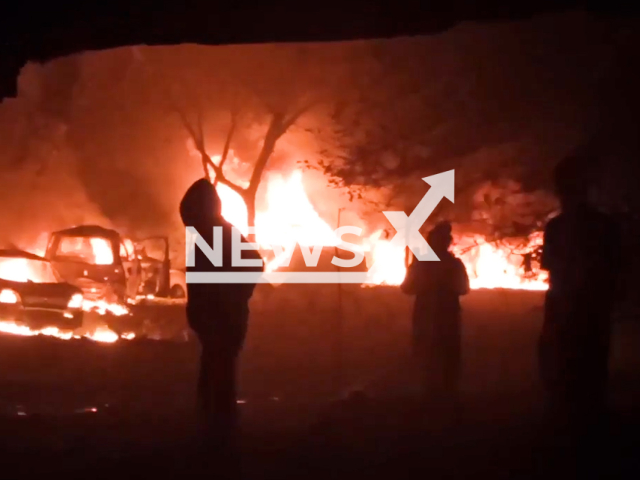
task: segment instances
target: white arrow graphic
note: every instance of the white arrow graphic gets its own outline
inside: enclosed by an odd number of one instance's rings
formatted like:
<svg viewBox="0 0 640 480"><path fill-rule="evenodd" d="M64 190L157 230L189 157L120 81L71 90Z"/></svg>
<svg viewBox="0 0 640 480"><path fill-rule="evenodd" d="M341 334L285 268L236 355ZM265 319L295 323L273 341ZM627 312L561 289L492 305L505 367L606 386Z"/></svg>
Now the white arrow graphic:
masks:
<svg viewBox="0 0 640 480"><path fill-rule="evenodd" d="M408 247L420 261L440 261L419 231L444 196L454 203L454 170L422 178L431 187L408 217L403 211L387 211L383 213L397 231L391 242L391 246L403 249ZM376 263L369 271L375 271Z"/></svg>

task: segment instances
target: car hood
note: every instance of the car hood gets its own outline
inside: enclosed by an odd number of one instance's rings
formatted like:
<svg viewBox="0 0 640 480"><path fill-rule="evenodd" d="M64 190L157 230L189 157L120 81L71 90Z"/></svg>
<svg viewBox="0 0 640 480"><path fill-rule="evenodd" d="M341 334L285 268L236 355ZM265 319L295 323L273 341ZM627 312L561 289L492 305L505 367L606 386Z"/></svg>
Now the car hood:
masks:
<svg viewBox="0 0 640 480"><path fill-rule="evenodd" d="M27 307L36 306L65 308L72 295L82 292L80 289L68 283L46 283L24 282L13 282L1 281L0 288L10 288L16 291L20 295L23 305Z"/></svg>

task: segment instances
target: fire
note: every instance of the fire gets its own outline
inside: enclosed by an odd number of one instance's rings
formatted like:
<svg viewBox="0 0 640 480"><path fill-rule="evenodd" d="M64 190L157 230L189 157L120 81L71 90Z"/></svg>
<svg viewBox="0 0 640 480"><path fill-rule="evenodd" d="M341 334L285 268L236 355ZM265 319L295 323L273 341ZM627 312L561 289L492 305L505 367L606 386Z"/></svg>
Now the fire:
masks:
<svg viewBox="0 0 640 480"><path fill-rule="evenodd" d="M95 258L95 265L109 265L113 264L114 260L113 252L110 243L106 239L100 238L89 238L90 243L92 252Z"/></svg>
<svg viewBox="0 0 640 480"><path fill-rule="evenodd" d="M51 264L45 261L35 260L27 258L3 258L0 262L0 279L19 282L56 283L59 279ZM82 333L78 331L61 330L55 327L49 327L38 330L32 329L25 325L21 325L11 321L0 321L0 332L25 336L45 335L67 340L73 338L85 337L103 343L113 343L120 338L117 334L105 326L100 326L93 331ZM129 310L123 305L109 303L104 301L91 301L83 298L82 309L86 312L94 312L102 315L109 314L119 316L128 314ZM95 255L105 262L109 259L108 254L104 253ZM122 338L130 339L135 336L132 334L126 334ZM98 241L96 250L100 253L100 245Z"/></svg>
<svg viewBox="0 0 640 480"><path fill-rule="evenodd" d="M267 261L266 270L273 271L281 267L296 241L302 245L311 246L320 243L327 246L336 245L339 241L332 228L319 216L306 194L302 180L302 173L296 170L287 178L281 175L268 176L266 187L266 199L262 209L258 208L256 215L256 243L267 253L273 245L279 245L282 249L273 259ZM461 258L467 269L472 289L491 288L538 290L547 290L546 274L541 272L531 276L525 275L522 255L487 241L478 235L455 236L453 251ZM369 270L370 284L381 285L400 285L406 274L404 250L393 247L390 240L382 238L383 229L369 234L362 243L362 251L366 253L368 267L376 263L376 270ZM248 234L246 205L240 196L228 187L220 184L217 189L222 202L222 215L244 234ZM519 251L526 252L540 245L542 241L540 233L533 235Z"/></svg>
<svg viewBox="0 0 640 480"><path fill-rule="evenodd" d="M382 239L383 230L378 230L369 237L367 241L370 245L372 261L376 264L369 272L369 277L373 284L380 285L400 285L404 279L406 274L405 261L405 253L403 249L394 248L390 240Z"/></svg>
<svg viewBox="0 0 640 480"><path fill-rule="evenodd" d="M25 258L8 258L0 260L0 279L18 282L55 283L58 281L57 275L48 262L33 260ZM114 303L110 303L102 300L98 301L91 301L84 298L82 307L84 311L91 312L95 312L104 315L108 313L118 316L127 315L129 311L126 306ZM109 257L105 253L100 258L105 262ZM112 256L110 246L108 250Z"/></svg>
<svg viewBox="0 0 640 480"><path fill-rule="evenodd" d="M115 303L110 303L103 300L97 301L92 301L85 299L83 301L83 310L87 312L95 312L101 315L110 314L118 316L122 316L128 314L129 310L123 305Z"/></svg>
<svg viewBox="0 0 640 480"><path fill-rule="evenodd" d="M272 245L280 246L282 252L266 263L266 271L273 271L282 266L297 243L309 247L320 244L327 246L337 245L339 241L332 228L320 217L307 197L302 180L301 171L294 171L289 178L279 175L271 175L267 184L266 209L257 212L255 223L256 242L262 249L269 250ZM238 194L225 185L218 185L217 190L222 202L222 215L245 235L249 234L246 205Z"/></svg>
<svg viewBox="0 0 640 480"><path fill-rule="evenodd" d="M53 337L64 340L77 339L84 337L100 343L113 343L121 338L131 340L136 336L132 333L126 333L120 336L105 326L101 326L97 328L92 332L82 334L72 331L64 330L53 327L49 327L38 330L32 329L24 325L20 325L14 322L0 321L0 332L14 335L27 336L34 336L41 335Z"/></svg>
<svg viewBox="0 0 640 480"><path fill-rule="evenodd" d="M51 269L47 262L34 261L26 258L3 258L0 262L0 279L17 282L56 282L55 274Z"/></svg>
<svg viewBox="0 0 640 480"><path fill-rule="evenodd" d="M483 288L492 289L496 288L530 290L548 290L547 280L548 276L543 270L528 276L524 274L523 263L523 256L518 253L532 250L542 245L542 236L540 231L529 237L528 241L518 249L511 250L505 247L501 248L478 236L459 238L454 249L465 264L469 275L472 289L479 289ZM469 248L470 243L474 248Z"/></svg>
<svg viewBox="0 0 640 480"><path fill-rule="evenodd" d="M295 171L288 176L272 175L266 179L266 197L263 205L259 205L256 215L255 241L265 254L271 254L266 266L267 271L274 271L286 264L289 255L296 243L310 247L320 244L327 246L337 245L340 240L334 233L334 228L322 219L307 196L300 171ZM472 289L509 289L544 290L548 289L546 273L542 272L525 274L522 254L532 250L541 245L542 239L539 231L516 249L489 242L480 235L455 235L453 251L466 265ZM404 250L394 247L389 239L383 237L384 230L375 230L363 238L361 246L369 268L375 262L376 268L368 271L370 285L401 285L406 273ZM67 331L52 327L36 330L11 322L0 322L0 332L26 336L46 335L66 340L85 337L101 343L112 343L120 339L131 339L136 336L132 333L127 333L120 336L105 326L100 326L91 332ZM222 215L245 235L249 234L247 209L243 199L231 189L221 184L216 187L222 202ZM0 264L0 278L23 282L30 281L49 281L47 272L37 270L21 259L13 259ZM125 315L130 313L126 306L104 302L92 302L85 299L82 309L100 314ZM97 238L91 240L91 247L97 264L113 264L113 253L108 243ZM280 246L280 250L274 253L272 245Z"/></svg>

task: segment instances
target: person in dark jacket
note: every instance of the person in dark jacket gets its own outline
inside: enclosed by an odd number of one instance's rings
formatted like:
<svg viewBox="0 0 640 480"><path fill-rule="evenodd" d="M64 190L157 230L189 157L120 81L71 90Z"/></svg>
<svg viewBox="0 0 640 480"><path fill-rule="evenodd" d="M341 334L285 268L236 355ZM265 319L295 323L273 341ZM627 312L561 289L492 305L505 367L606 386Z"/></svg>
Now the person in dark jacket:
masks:
<svg viewBox="0 0 640 480"><path fill-rule="evenodd" d="M431 392L437 395L456 395L461 369L461 309L459 297L469 292L469 279L464 264L449 251L452 242L451 225L447 222L441 222L432 229L428 236L428 243L441 261L414 261L409 267L402 289L406 293L416 296L413 312L413 345L416 358L423 377L423 385L426 396Z"/></svg>
<svg viewBox="0 0 640 480"><path fill-rule="evenodd" d="M190 328L195 332L201 345L201 359L198 392L199 404L208 438L229 445L237 428L236 364L244 343L249 315L249 301L257 284L187 283L187 317ZM185 227L194 227L199 234L213 248L214 227L222 227L222 267L214 267L204 253L195 246L195 266L187 268L187 272L232 272L241 271L262 272L264 267L235 267L231 265L232 235L233 226L222 217L220 199L211 182L206 179L199 179L188 189L180 204L180 214ZM254 250L242 250L244 259L262 260L258 252Z"/></svg>
<svg viewBox="0 0 640 480"><path fill-rule="evenodd" d="M589 178L587 174L588 159L574 154L560 162L555 169L555 184L561 207L561 213L549 221L545 229L541 267L549 272L549 288L546 294L544 322L539 347L541 375L554 411L561 413L574 426L584 428L602 420L606 411L611 322L621 261L621 232L618 224L608 215L598 211L588 201Z"/></svg>

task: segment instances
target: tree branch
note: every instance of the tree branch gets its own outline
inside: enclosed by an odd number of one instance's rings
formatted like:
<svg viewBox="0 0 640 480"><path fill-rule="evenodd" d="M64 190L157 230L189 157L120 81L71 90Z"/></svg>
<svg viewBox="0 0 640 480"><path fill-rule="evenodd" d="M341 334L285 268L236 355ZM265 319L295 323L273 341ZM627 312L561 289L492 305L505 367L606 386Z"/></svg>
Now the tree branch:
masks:
<svg viewBox="0 0 640 480"><path fill-rule="evenodd" d="M273 114L272 118L265 136L263 145L253 170L247 191L251 195L255 195L261 180L262 175L268 161L274 150L277 140L286 132L286 128L284 128L284 114Z"/></svg>
<svg viewBox="0 0 640 480"><path fill-rule="evenodd" d="M202 154L203 156L203 161L206 161L207 165L211 166L214 171L216 176L214 181L216 185L218 182L228 187L237 193L244 198L247 192L247 190L235 184L227 179L224 175L220 166L215 164L212 160L206 153Z"/></svg>
<svg viewBox="0 0 640 480"><path fill-rule="evenodd" d="M183 111L177 108L174 108L179 115L183 125L189 134L194 143L194 144L199 151L203 149L198 136L196 132L191 125L187 119Z"/></svg>
<svg viewBox="0 0 640 480"><path fill-rule="evenodd" d="M197 114L197 128L198 138L199 138L202 151L206 151L206 149L204 139L203 122L202 113L201 109L198 109Z"/></svg>
<svg viewBox="0 0 640 480"><path fill-rule="evenodd" d="M316 105L318 104L318 100L312 100L305 103L287 119L284 120L282 126L285 132L303 115Z"/></svg>
<svg viewBox="0 0 640 480"><path fill-rule="evenodd" d="M285 114L279 113L272 111L272 117L267 130L262 148L253 169L248 188L246 190L247 194L251 197L255 196L263 174L269 159L274 151L277 140L305 113L315 105L318 101L314 100L306 103L287 118Z"/></svg>
<svg viewBox="0 0 640 480"><path fill-rule="evenodd" d="M234 107L232 118L232 125L227 137L225 144L225 149L221 158L220 165L216 165L206 151L204 137L202 112L198 109L197 123L197 131L189 121L183 109L179 108L177 104L175 91L178 87L174 84L169 94L173 108L178 114L184 127L187 131L201 156L201 160L203 165L204 175L207 180L211 181L211 177L208 167L211 167L215 173L214 186L219 182L225 185L240 195L244 198L246 194L246 190L227 179L224 174L222 168L228 154L229 147L236 125L236 111Z"/></svg>
<svg viewBox="0 0 640 480"><path fill-rule="evenodd" d="M191 124L182 110L176 109L180 117L185 128L190 135L197 149L200 154L203 165L205 177L211 182L211 177L208 169L209 165L213 170L215 174L215 184L219 183L224 184L244 198L246 191L241 187L228 180L225 176L220 165L216 165L207 153L205 147L202 120L201 114L198 117L198 132ZM228 136L228 142L230 142L230 136Z"/></svg>
<svg viewBox="0 0 640 480"><path fill-rule="evenodd" d="M231 125L228 132L225 142L219 166L222 171L224 163L227 159L230 146L236 127L237 123L236 121L237 115L234 110L231 114Z"/></svg>
<svg viewBox="0 0 640 480"><path fill-rule="evenodd" d="M204 141L201 117L198 115L198 131L193 127L186 117L185 113L180 109L176 108L177 111L185 128L188 132L196 148L201 155L201 159L203 167L204 175L207 180L212 181L207 166L210 159L206 152Z"/></svg>

